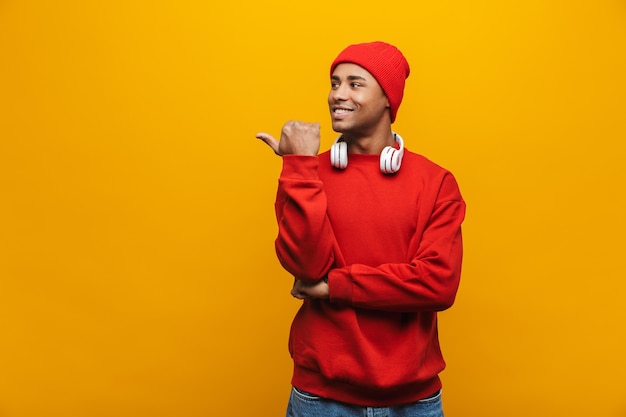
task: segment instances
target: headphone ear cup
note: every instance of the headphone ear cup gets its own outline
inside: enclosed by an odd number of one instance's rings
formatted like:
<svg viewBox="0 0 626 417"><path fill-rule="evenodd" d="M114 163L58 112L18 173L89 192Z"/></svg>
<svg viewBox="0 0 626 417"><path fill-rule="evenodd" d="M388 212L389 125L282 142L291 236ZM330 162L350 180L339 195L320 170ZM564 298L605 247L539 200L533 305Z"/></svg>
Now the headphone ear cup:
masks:
<svg viewBox="0 0 626 417"><path fill-rule="evenodd" d="M403 150L397 149L391 146L387 146L382 150L380 157L380 169L382 173L387 174L392 174L398 172L400 168L403 154Z"/></svg>
<svg viewBox="0 0 626 417"><path fill-rule="evenodd" d="M380 168L381 172L385 174L389 174L394 172L396 172L392 170L394 153L396 153L396 149L390 146L386 146L383 150L380 155Z"/></svg>
<svg viewBox="0 0 626 417"><path fill-rule="evenodd" d="M394 149L391 160L391 170L393 173L398 172L400 168L403 155L403 149L395 149L394 147Z"/></svg>
<svg viewBox="0 0 626 417"><path fill-rule="evenodd" d="M337 141L331 146L330 153L331 165L336 168L340 169L344 169L347 167L348 161L347 143L341 141Z"/></svg>

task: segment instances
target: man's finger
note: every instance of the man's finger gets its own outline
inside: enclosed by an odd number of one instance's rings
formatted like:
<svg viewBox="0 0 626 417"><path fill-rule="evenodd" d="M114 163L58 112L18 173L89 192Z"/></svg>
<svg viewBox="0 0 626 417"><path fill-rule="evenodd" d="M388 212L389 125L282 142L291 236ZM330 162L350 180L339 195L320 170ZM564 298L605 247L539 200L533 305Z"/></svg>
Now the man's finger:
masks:
<svg viewBox="0 0 626 417"><path fill-rule="evenodd" d="M261 140L267 144L269 146L270 146L276 155L282 156L280 152L279 151L279 143L274 137L267 133L261 132L260 132L256 134L256 138Z"/></svg>

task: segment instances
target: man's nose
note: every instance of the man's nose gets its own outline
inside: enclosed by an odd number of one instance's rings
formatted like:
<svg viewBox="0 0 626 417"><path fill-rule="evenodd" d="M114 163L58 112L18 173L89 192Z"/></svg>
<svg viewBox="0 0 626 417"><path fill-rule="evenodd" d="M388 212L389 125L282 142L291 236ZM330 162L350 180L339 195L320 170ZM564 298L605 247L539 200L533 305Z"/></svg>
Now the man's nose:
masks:
<svg viewBox="0 0 626 417"><path fill-rule="evenodd" d="M340 85L335 88L331 90L331 98L335 101L344 101L347 99L348 95L348 91L347 87L343 85Z"/></svg>

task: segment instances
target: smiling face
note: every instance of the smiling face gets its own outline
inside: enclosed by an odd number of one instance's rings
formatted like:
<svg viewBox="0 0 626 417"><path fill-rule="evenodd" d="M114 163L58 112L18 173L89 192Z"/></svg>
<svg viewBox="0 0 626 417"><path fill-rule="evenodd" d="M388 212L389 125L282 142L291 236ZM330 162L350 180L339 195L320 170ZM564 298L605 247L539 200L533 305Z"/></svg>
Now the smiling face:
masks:
<svg viewBox="0 0 626 417"><path fill-rule="evenodd" d="M359 65L348 63L340 63L334 70L331 76L331 89L328 96L328 100L333 130L350 137L358 137L371 135L382 128L388 130L391 123L389 107L389 102L381 87L372 74Z"/></svg>

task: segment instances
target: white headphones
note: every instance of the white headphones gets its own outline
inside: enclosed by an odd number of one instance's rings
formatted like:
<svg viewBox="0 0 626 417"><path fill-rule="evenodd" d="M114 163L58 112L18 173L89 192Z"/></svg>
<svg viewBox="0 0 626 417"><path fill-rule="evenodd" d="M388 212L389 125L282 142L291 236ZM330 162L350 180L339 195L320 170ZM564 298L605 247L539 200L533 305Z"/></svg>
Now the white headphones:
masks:
<svg viewBox="0 0 626 417"><path fill-rule="evenodd" d="M394 140L399 144L399 150L392 146L386 146L380 154L380 169L383 174L392 174L396 172L400 169L402 159L404 151L404 145L402 137L393 131ZM332 145L330 151L330 158L332 166L339 169L345 169L348 164L348 160L347 143L342 140L343 136L339 136Z"/></svg>

